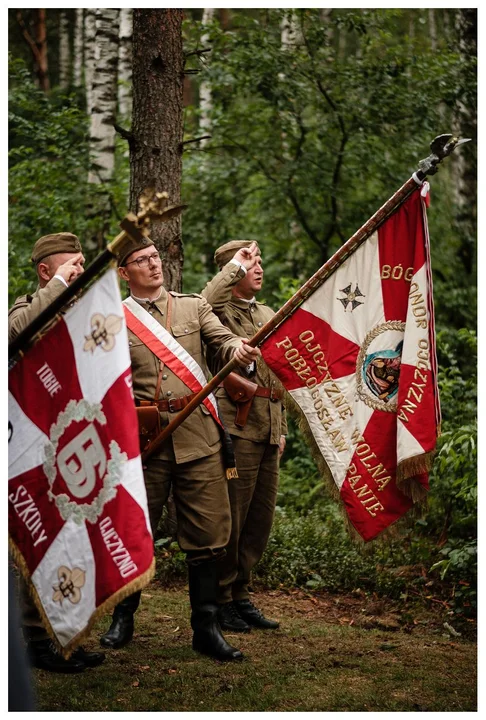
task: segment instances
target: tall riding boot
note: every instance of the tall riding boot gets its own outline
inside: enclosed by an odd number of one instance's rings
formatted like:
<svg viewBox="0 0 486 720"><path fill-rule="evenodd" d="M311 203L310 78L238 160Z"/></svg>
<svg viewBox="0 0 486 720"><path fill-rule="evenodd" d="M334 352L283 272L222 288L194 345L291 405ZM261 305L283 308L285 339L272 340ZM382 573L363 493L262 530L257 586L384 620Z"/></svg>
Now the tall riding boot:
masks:
<svg viewBox="0 0 486 720"><path fill-rule="evenodd" d="M222 661L243 660L243 654L237 649L228 644L222 635L217 616L218 607L217 600L219 573L219 568L216 561L204 561L197 564L188 564L189 578L189 590L192 613L191 614L191 625L194 632L192 646L196 651Z"/></svg>
<svg viewBox="0 0 486 720"><path fill-rule="evenodd" d="M134 614L140 604L141 591L134 593L123 600L115 607L110 628L100 639L100 644L104 647L112 649L120 648L128 644L131 640L133 636L134 626Z"/></svg>

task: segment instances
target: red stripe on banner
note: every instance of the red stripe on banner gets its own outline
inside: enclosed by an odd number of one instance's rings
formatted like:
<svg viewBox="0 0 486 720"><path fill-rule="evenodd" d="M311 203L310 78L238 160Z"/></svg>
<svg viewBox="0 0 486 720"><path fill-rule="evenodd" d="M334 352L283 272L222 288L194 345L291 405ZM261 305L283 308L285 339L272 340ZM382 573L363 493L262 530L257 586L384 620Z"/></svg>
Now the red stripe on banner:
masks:
<svg viewBox="0 0 486 720"><path fill-rule="evenodd" d="M360 350L359 346L335 332L328 323L311 313L300 308L278 328L261 347L263 357L282 382L288 391L303 387L309 379L314 376L319 383L329 373L334 380L354 374L356 370L356 361Z"/></svg>
<svg viewBox="0 0 486 720"><path fill-rule="evenodd" d="M50 426L71 399L80 400L83 396L77 376L73 345L66 323L62 320L34 345L9 373L9 389L23 411L36 426L49 436Z"/></svg>
<svg viewBox="0 0 486 720"><path fill-rule="evenodd" d="M402 363L400 371L400 378L398 394L397 417L420 444L424 453L432 451L436 446L437 432L434 420L435 414L435 391L433 385L433 377L431 371L424 370Z"/></svg>
<svg viewBox="0 0 486 720"><path fill-rule="evenodd" d="M128 308L124 305L125 318L128 327L157 357L163 361L192 392L197 393L202 389L202 385L181 360L162 343ZM219 424L222 424L213 406L206 397L203 402L215 421Z"/></svg>
<svg viewBox="0 0 486 720"><path fill-rule="evenodd" d="M424 245L424 232L422 212L422 200L419 192L415 192L378 230L379 263L381 271L384 312L386 320L406 321L411 278L424 264L425 260Z"/></svg>
<svg viewBox="0 0 486 720"><path fill-rule="evenodd" d="M413 502L396 487L396 415L376 410L371 417L362 436L355 436L356 449L340 492L350 520L357 531L365 541L371 540L409 510Z"/></svg>
<svg viewBox="0 0 486 720"><path fill-rule="evenodd" d="M100 434L104 429L108 441L112 439L117 442L130 459L137 457L140 453L138 430L138 420L132 390L132 377L130 367L123 374L119 376L105 395L102 401L102 407L107 419L107 425L100 429Z"/></svg>
<svg viewBox="0 0 486 720"><path fill-rule="evenodd" d="M9 532L14 543L21 551L31 574L33 573L63 526L64 522L53 502L49 500L48 494L49 485L42 469L42 465L14 478L9 481L9 492L8 515Z"/></svg>
<svg viewBox="0 0 486 720"><path fill-rule="evenodd" d="M96 573L96 606L100 605L121 588L147 571L152 563L153 555L153 539L147 527L144 512L123 486L119 486L117 496L104 507L102 515L96 525L86 524L97 568L103 568L103 573Z"/></svg>

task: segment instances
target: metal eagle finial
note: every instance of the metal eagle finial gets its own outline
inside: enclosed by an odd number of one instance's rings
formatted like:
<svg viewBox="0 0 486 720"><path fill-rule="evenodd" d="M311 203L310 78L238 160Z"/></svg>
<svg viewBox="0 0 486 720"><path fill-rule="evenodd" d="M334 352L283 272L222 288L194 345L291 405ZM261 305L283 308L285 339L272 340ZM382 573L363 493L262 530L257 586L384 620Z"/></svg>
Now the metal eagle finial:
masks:
<svg viewBox="0 0 486 720"><path fill-rule="evenodd" d="M418 163L420 171L425 175L431 175L436 173L438 169L437 165L446 157L451 154L456 147L471 140L470 138L459 139L451 134L443 134L438 136L430 143L430 147L432 154Z"/></svg>

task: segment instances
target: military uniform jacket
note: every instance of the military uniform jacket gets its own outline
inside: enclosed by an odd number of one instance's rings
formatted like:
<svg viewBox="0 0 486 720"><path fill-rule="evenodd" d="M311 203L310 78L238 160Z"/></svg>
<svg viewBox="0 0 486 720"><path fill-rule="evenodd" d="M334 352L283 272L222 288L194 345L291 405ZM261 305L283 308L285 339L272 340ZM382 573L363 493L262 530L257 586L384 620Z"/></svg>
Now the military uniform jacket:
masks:
<svg viewBox="0 0 486 720"><path fill-rule="evenodd" d="M207 377L207 368L203 354L203 341L207 346L215 364L221 367L231 359L235 348L240 346L241 341L223 325L213 313L209 304L199 295L184 295L170 291L172 302L170 329L166 326L168 297L167 291L163 288L161 296L157 301L145 301L135 298L139 304L164 326L201 367ZM191 390L165 365L148 348L134 333L128 332L135 400L154 400L161 366L162 371L158 400L167 400L190 394ZM217 452L221 446L219 426L202 403L187 418L172 434L169 439L173 446L176 462L183 463L199 459ZM163 459L169 457L167 442L150 457ZM162 428L174 417L170 412L160 412Z"/></svg>
<svg viewBox="0 0 486 720"><path fill-rule="evenodd" d="M12 342L45 308L66 289L66 285L59 278L53 277L44 288L38 287L32 295L28 294L17 298L8 315L8 341Z"/></svg>
<svg viewBox="0 0 486 720"><path fill-rule="evenodd" d="M244 275L244 270L230 262L207 284L202 293L224 325L236 334L242 337L251 338L275 313L264 304L256 301L249 302L232 296L232 288ZM284 407L281 401L272 401L268 398L254 397L247 423L243 429L236 427L235 422L236 407L222 387L215 392L218 404L226 426L230 434L256 442L266 442L279 445L280 437L287 433L287 427ZM261 357L256 361L256 369L248 374L243 370L237 371L260 386L282 388L279 382L273 375Z"/></svg>

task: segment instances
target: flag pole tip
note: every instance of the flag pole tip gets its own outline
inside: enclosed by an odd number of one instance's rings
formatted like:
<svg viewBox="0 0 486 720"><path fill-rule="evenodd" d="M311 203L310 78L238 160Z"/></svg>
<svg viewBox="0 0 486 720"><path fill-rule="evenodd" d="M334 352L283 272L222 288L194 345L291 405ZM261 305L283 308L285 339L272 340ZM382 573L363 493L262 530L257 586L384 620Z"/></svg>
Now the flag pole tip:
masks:
<svg viewBox="0 0 486 720"><path fill-rule="evenodd" d="M467 142L471 141L471 138L459 138L451 134L443 134L434 138L430 144L432 154L418 163L420 171L425 175L431 175L436 173L438 169L438 165L445 157L449 156L456 147Z"/></svg>

